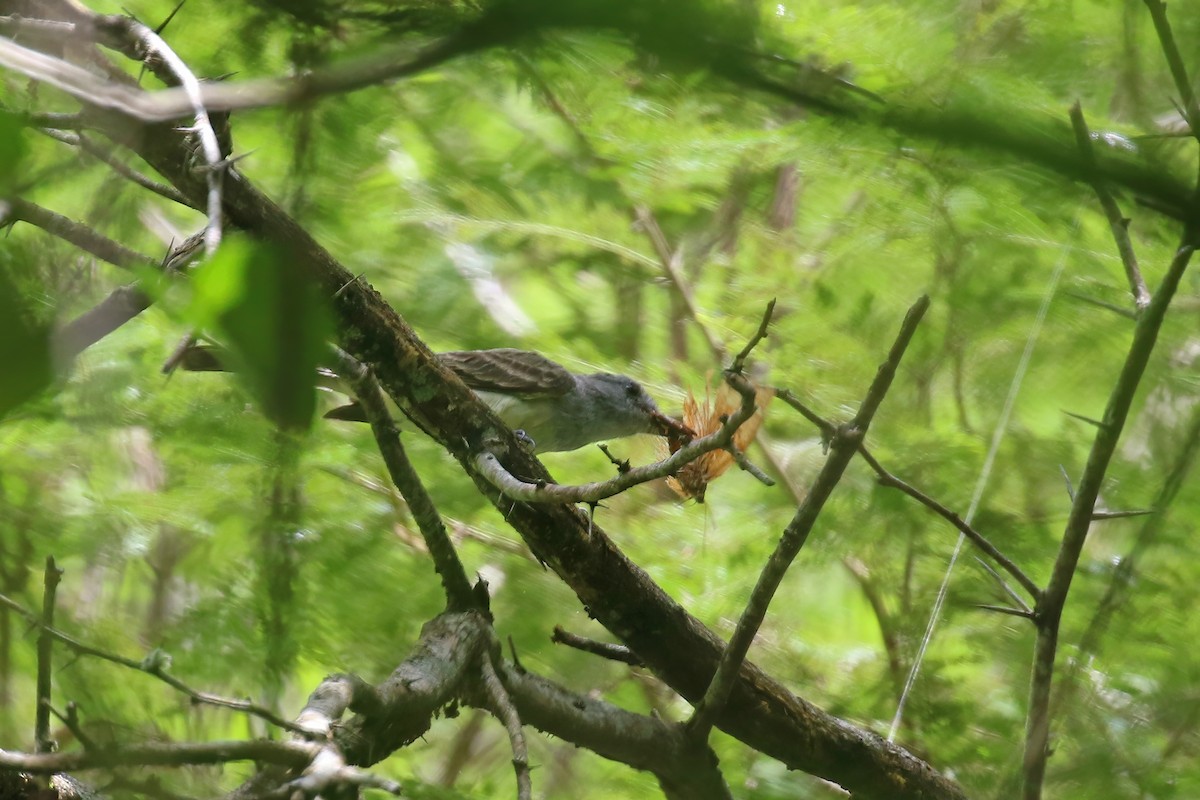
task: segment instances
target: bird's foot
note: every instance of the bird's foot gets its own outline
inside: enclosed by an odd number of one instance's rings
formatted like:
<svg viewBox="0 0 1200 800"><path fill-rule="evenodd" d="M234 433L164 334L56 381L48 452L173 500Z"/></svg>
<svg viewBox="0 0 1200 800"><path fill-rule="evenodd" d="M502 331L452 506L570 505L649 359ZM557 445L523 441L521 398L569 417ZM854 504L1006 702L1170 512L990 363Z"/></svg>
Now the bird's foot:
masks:
<svg viewBox="0 0 1200 800"><path fill-rule="evenodd" d="M514 430L514 434L521 445L531 452L535 451L536 443L533 438L528 435L523 429Z"/></svg>

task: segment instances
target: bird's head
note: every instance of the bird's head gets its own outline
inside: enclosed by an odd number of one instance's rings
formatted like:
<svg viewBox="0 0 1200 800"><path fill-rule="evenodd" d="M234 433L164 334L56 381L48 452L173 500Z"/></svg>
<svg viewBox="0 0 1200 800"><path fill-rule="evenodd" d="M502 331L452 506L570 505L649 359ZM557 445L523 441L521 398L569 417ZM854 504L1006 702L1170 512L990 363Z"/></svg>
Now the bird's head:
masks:
<svg viewBox="0 0 1200 800"><path fill-rule="evenodd" d="M623 428L667 437L676 440L680 439L689 440L695 437L694 432L680 422L664 414L640 383L627 376L608 373L596 373L591 375L581 376L588 385L595 404L602 412L601 416L619 423Z"/></svg>

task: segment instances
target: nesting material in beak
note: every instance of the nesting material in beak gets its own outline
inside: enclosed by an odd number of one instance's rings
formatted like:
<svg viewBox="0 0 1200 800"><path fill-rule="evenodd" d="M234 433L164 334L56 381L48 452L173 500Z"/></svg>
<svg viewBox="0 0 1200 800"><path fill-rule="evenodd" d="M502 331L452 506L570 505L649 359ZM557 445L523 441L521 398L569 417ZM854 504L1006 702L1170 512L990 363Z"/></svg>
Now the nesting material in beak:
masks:
<svg viewBox="0 0 1200 800"><path fill-rule="evenodd" d="M710 384L706 383L705 399L701 404L690 391L683 405L683 422L677 427L696 431L692 436L703 437L715 432L721 427L723 418L729 418L741 405L741 396L726 383L721 382L714 399ZM725 450L714 450L685 465L674 476L667 479L668 485L683 498L693 498L702 504L708 484L723 474L734 462L733 456ZM734 432L733 445L740 451L745 451L753 441L763 421L766 407L774 395L773 389L756 388L756 412ZM680 446L670 439L670 452L675 452Z"/></svg>
<svg viewBox="0 0 1200 800"><path fill-rule="evenodd" d="M680 421L666 415L656 410L650 414L652 420L660 426L661 434L669 440L671 452L675 452L682 446L697 438L695 431Z"/></svg>

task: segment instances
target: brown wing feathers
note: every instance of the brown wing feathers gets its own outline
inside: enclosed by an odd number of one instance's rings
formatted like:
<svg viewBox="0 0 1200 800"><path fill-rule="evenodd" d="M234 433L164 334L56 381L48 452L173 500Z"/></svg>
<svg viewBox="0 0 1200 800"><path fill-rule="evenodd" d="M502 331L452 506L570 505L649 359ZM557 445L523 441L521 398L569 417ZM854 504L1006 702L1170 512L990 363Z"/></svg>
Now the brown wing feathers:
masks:
<svg viewBox="0 0 1200 800"><path fill-rule="evenodd" d="M438 354L438 358L472 389L515 395L563 395L574 387L574 378L568 370L537 353L509 348L473 351L451 351Z"/></svg>

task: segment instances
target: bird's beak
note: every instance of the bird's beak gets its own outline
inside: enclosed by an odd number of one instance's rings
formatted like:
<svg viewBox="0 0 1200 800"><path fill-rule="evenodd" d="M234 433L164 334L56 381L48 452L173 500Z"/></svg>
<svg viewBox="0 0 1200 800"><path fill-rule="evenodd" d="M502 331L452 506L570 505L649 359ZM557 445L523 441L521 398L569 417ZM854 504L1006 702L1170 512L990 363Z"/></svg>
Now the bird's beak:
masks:
<svg viewBox="0 0 1200 800"><path fill-rule="evenodd" d="M650 417L659 427L660 433L673 443L678 442L684 444L696 438L696 433L686 425L679 421L664 414L660 411L650 411Z"/></svg>

